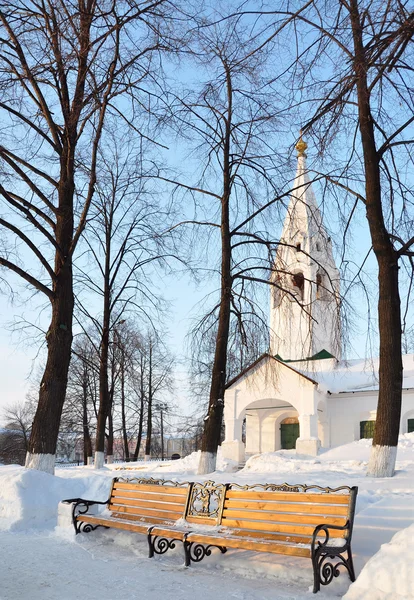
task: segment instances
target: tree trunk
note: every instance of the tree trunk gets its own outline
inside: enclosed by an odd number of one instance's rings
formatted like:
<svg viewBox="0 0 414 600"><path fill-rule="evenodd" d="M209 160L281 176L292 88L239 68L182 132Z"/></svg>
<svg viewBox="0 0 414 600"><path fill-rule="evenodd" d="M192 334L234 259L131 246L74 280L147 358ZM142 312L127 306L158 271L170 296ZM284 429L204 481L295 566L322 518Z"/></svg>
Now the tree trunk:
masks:
<svg viewBox="0 0 414 600"><path fill-rule="evenodd" d="M126 420L125 394L125 352L123 347L121 347L121 364L120 368L121 384L121 411L122 427L124 450L124 457L128 462L130 457L129 452L129 447L127 431Z"/></svg>
<svg viewBox="0 0 414 600"><path fill-rule="evenodd" d="M142 437L143 426L144 408L144 396L145 398L144 389L144 374L143 357L141 356L141 366L140 389L140 412L138 432L137 441L134 454L134 461L138 460L141 443Z"/></svg>
<svg viewBox="0 0 414 600"><path fill-rule="evenodd" d="M83 404L82 408L83 412L82 414L83 428L83 446L84 464L86 465L90 463L92 456L92 443L89 430L88 416L87 405L87 400L88 396L87 393L88 389L87 374L86 368L84 373L83 390L83 399L82 397Z"/></svg>
<svg viewBox="0 0 414 600"><path fill-rule="evenodd" d="M152 342L150 341L149 345L148 368L148 396L147 419L147 432L145 448L145 460L149 460L151 456L151 449L152 427L152 391L153 393L152 386Z"/></svg>
<svg viewBox="0 0 414 600"><path fill-rule="evenodd" d="M231 259L231 238L229 218L229 207L231 188L230 148L232 109L232 98L231 75L229 70L225 64L226 69L228 106L223 151L223 194L221 202L221 292L218 325L210 391L208 413L205 421L201 447L201 455L198 470L199 475L213 472L216 468L217 450L220 443L220 436L224 405L224 396L227 372L227 355L230 321L231 298L232 292Z"/></svg>
<svg viewBox="0 0 414 600"><path fill-rule="evenodd" d="M52 313L51 323L46 336L48 349L46 365L40 387L38 404L32 427L28 452L26 458L26 467L54 474L55 456L61 416L66 394L69 367L71 356L73 311L74 307L72 261L70 250L73 234L74 159L73 150L69 151L71 144L68 135L61 159L61 177L59 185L59 208L56 219L56 240L58 247L55 254L55 268L56 278L53 284Z"/></svg>
<svg viewBox="0 0 414 600"><path fill-rule="evenodd" d="M99 382L99 405L96 436L95 451L95 469L102 468L104 464L105 434L106 423L109 416L110 408L110 399L108 379L108 366L110 335L110 316L111 312L110 305L110 235L109 237L108 226L106 232L104 283L103 297L104 303L101 343L100 347Z"/></svg>
<svg viewBox="0 0 414 600"><path fill-rule="evenodd" d="M367 79L367 64L363 41L363 34L357 0L350 0L350 12L355 53L354 70L357 77L357 90L360 132L363 149L365 172L366 213L371 236L373 249L378 265L379 294L378 309L380 346L379 389L376 426L368 469L368 474L377 477L392 476L394 472L400 421L402 393L402 374L401 317L398 275L398 258L385 225L381 199L380 168L380 158L376 149L373 120L370 108L370 97Z"/></svg>

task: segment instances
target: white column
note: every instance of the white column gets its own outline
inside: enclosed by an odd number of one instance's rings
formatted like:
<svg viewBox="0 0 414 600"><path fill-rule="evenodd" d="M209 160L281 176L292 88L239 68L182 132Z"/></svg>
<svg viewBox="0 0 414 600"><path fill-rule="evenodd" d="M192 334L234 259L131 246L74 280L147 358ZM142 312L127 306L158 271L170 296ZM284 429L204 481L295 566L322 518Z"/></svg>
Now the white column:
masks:
<svg viewBox="0 0 414 600"><path fill-rule="evenodd" d="M246 452L249 454L255 454L261 452L261 439L260 420L259 411L248 410L250 411L246 415Z"/></svg>
<svg viewBox="0 0 414 600"><path fill-rule="evenodd" d="M238 417L237 404L237 390L230 390L225 393L224 417L225 427L225 439L221 445L221 450L223 457L233 460L239 463L243 462L245 458L245 445L242 441L242 428L244 413Z"/></svg>
<svg viewBox="0 0 414 600"><path fill-rule="evenodd" d="M317 456L320 445L320 441L318 437L318 416L316 411L314 414L299 414L300 437L296 440L296 452L300 454L305 454Z"/></svg>
<svg viewBox="0 0 414 600"><path fill-rule="evenodd" d="M276 448L276 426L277 414L264 415L261 424L262 450L262 452L274 452Z"/></svg>

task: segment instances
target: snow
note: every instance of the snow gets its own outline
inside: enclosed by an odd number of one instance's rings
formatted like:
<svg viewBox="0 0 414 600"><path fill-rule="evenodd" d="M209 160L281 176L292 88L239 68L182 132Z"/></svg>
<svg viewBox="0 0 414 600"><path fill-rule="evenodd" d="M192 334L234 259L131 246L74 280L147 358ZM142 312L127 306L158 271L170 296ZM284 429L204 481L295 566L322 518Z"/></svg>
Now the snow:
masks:
<svg viewBox="0 0 414 600"><path fill-rule="evenodd" d="M394 535L390 543L383 545L378 553L370 559L355 582L344 597L344 600L359 600L364 597L373 600L395 600L414 597L414 572L412 566L412 560L414 556L414 524Z"/></svg>
<svg viewBox="0 0 414 600"><path fill-rule="evenodd" d="M317 379L320 390L325 392L328 391L333 394L344 392L354 392L378 390L378 381L379 357L371 359L357 359L337 362L329 359L310 361L306 361L306 369L302 368L303 363L299 362L294 362L288 364L298 371L313 379ZM403 365L403 389L410 389L414 388L414 354L402 355Z"/></svg>
<svg viewBox="0 0 414 600"><path fill-rule="evenodd" d="M325 451L316 457L295 455L294 451L281 451L251 457L243 470L234 473L235 464L218 456L216 473L201 477L197 472L199 452L182 459L169 462L108 465L99 471L91 467L57 468L55 476L17 466L0 466L0 542L2 550L0 600L74 600L81 597L85 600L128 598L159 600L167 595L177 600L210 600L223 596L240 600L303 600L311 598L312 568L309 559L243 551L230 549L224 556L214 549L211 556L187 569L183 567L182 545L177 542L176 549L152 560L147 559L147 542L145 536L109 529L75 536L70 521L70 505L58 504L62 499L80 497L105 501L108 497L112 478L116 476L165 478L175 481L197 481L209 479L219 482L236 482L242 485L260 483L314 484L333 487L344 485L359 487L352 545L357 581L352 585L341 569L341 575L319 593L320 599L369 600L414 599L413 563L414 559L414 433L400 436L395 474L394 478L372 478L365 476L371 441L363 440Z"/></svg>

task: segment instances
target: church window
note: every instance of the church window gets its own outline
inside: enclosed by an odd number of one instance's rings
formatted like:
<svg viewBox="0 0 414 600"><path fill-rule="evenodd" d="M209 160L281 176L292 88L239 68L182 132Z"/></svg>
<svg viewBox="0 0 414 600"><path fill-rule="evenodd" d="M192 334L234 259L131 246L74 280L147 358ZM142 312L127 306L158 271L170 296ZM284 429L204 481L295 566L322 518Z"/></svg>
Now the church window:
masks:
<svg viewBox="0 0 414 600"><path fill-rule="evenodd" d="M407 422L407 433L409 433L414 432L414 419L408 419Z"/></svg>
<svg viewBox="0 0 414 600"><path fill-rule="evenodd" d="M327 299L326 279L325 276L320 273L317 273L316 278L316 298L319 299Z"/></svg>
<svg viewBox="0 0 414 600"><path fill-rule="evenodd" d="M294 290L297 294L301 300L303 300L304 294L304 277L303 273L299 272L292 275L292 283Z"/></svg>
<svg viewBox="0 0 414 600"><path fill-rule="evenodd" d="M301 251L301 243L297 243L296 246L296 251L299 252Z"/></svg>
<svg viewBox="0 0 414 600"><path fill-rule="evenodd" d="M360 439L369 439L374 437L375 429L375 420L371 420L367 421L361 421L360 424Z"/></svg>
<svg viewBox="0 0 414 600"><path fill-rule="evenodd" d="M316 242L316 251L318 251L318 253L321 249L320 243L318 242Z"/></svg>

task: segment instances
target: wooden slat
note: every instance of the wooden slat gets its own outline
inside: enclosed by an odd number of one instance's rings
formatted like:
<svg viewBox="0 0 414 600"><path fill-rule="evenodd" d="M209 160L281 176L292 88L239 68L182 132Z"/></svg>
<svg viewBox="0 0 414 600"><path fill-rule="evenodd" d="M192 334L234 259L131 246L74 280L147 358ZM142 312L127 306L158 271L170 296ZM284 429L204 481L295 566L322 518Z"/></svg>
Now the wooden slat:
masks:
<svg viewBox="0 0 414 600"><path fill-rule="evenodd" d="M254 499L267 500L281 502L304 502L320 504L344 504L348 505L350 501L351 495L347 494L341 494L327 493L323 494L298 492L284 493L286 492L267 492L255 491L233 490L228 490L226 493L226 498L242 499L243 500Z"/></svg>
<svg viewBox="0 0 414 600"><path fill-rule="evenodd" d="M256 499L249 501L226 499L225 504L225 508L239 509L247 509L259 511L273 511L291 513L299 513L329 515L341 515L346 516L348 513L348 507L343 505L338 506L326 505L318 505L298 503L294 504L274 502L262 502Z"/></svg>
<svg viewBox="0 0 414 600"><path fill-rule="evenodd" d="M126 516L125 514L117 513L113 512L111 516L117 521L120 519L127 521L135 522L139 521L145 524L147 528L151 526L160 524L165 525L172 525L175 521L175 519L169 519L153 517L148 518L144 516L136 515L130 515Z"/></svg>
<svg viewBox="0 0 414 600"><path fill-rule="evenodd" d="M145 534L147 533L148 529L151 525L149 524L142 524L126 522L118 521L110 519L106 519L92 516L84 515L81 520L83 522L117 528Z"/></svg>
<svg viewBox="0 0 414 600"><path fill-rule="evenodd" d="M289 513L274 513L262 511L241 511L234 509L226 509L225 506L223 513L223 518L232 519L244 519L254 521L252 522L258 521L298 523L311 524L316 525L328 523L335 525L344 526L346 522L346 517L341 517L317 515L301 515Z"/></svg>
<svg viewBox="0 0 414 600"><path fill-rule="evenodd" d="M152 517L152 516L164 518L166 519L177 520L179 517L176 512L168 511L162 511L154 509L144 509L140 507L133 507L117 506L109 505L109 509L115 512L126 515L126 516L130 514L139 515L146 517Z"/></svg>
<svg viewBox="0 0 414 600"><path fill-rule="evenodd" d="M298 546L278 543L271 543L238 538L211 536L203 534L193 533L186 538L190 542L198 542L203 544L230 547L248 550L262 551L267 552L306 557L310 557L310 549Z"/></svg>
<svg viewBox="0 0 414 600"><path fill-rule="evenodd" d="M156 526L158 527L153 528L151 532L152 536L163 537L171 539L183 540L184 536L189 531L182 530L178 530L171 528L165 528Z"/></svg>
<svg viewBox="0 0 414 600"><path fill-rule="evenodd" d="M297 525L274 523L270 524L265 522L238 520L228 519L226 518L222 520L222 524L229 528L248 529L261 531L282 532L296 534L305 534L312 535L315 528L313 525L305 526L307 525ZM331 529L329 531L331 537L344 537L345 533L342 531Z"/></svg>
<svg viewBox="0 0 414 600"><path fill-rule="evenodd" d="M136 507L148 508L155 509L168 510L176 513L183 516L183 504L172 503L172 502L167 503L142 500L127 499L121 498L115 497L117 498L112 497L110 503L110 510L116 509L117 506Z"/></svg>
<svg viewBox="0 0 414 600"><path fill-rule="evenodd" d="M213 526L217 524L217 519L212 517L202 517L187 515L185 520L189 523L211 525Z"/></svg>
<svg viewBox="0 0 414 600"><path fill-rule="evenodd" d="M180 495L147 493L140 491L135 492L131 491L114 490L112 494L111 498L120 498L143 499L150 501L173 502L176 504L185 505L186 501L186 496Z"/></svg>
<svg viewBox="0 0 414 600"><path fill-rule="evenodd" d="M166 494L181 495L186 495L189 487L179 487L163 485L139 484L115 482L114 489L133 490L148 492L153 492Z"/></svg>
<svg viewBox="0 0 414 600"><path fill-rule="evenodd" d="M295 535L282 533L275 533L259 531L242 530L232 529L231 534L235 536L239 535L245 538L259 538L264 539L270 541L279 541L295 543L306 544L311 544L312 536Z"/></svg>

